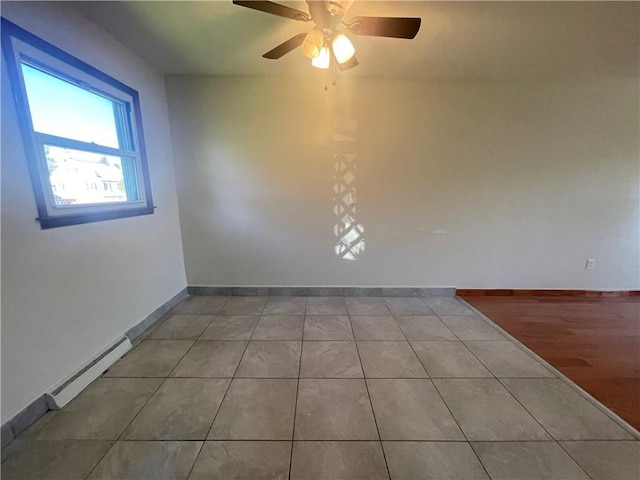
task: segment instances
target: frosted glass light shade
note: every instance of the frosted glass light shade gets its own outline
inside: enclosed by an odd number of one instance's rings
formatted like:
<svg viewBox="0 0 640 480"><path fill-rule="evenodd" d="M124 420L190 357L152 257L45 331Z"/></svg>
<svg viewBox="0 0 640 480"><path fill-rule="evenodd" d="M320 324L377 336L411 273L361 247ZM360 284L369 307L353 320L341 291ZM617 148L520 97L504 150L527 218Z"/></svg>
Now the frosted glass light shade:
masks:
<svg viewBox="0 0 640 480"><path fill-rule="evenodd" d="M336 33L333 38L332 43L333 52L337 62L341 64L345 63L352 58L355 53L355 49L353 45L349 39L344 34L340 33Z"/></svg>
<svg viewBox="0 0 640 480"><path fill-rule="evenodd" d="M323 47L320 51L319 55L315 58L312 59L312 66L322 69L328 69L330 65L330 53L328 47Z"/></svg>
<svg viewBox="0 0 640 480"><path fill-rule="evenodd" d="M303 42L302 47L303 52L308 58L313 59L319 56L324 44L324 36L321 30L316 27L308 33Z"/></svg>

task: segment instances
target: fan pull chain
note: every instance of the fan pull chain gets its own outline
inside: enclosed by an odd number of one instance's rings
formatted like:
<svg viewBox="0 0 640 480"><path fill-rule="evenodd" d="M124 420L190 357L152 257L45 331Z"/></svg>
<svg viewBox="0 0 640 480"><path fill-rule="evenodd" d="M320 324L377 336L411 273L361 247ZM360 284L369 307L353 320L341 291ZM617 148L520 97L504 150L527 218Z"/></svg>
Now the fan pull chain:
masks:
<svg viewBox="0 0 640 480"><path fill-rule="evenodd" d="M332 85L335 86L336 84L337 63L337 61L334 56L333 59L332 66L333 74L333 78Z"/></svg>

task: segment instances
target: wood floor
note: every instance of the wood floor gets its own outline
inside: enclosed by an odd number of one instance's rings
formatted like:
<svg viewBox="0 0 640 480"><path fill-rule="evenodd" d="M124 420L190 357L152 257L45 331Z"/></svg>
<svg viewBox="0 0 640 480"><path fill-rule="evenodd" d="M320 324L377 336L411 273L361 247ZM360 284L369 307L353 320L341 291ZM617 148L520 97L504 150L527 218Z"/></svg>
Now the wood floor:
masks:
<svg viewBox="0 0 640 480"><path fill-rule="evenodd" d="M606 298L553 297L543 296L518 297L514 296L484 296L462 295L463 298L507 331L636 428L640 430L640 296Z"/></svg>

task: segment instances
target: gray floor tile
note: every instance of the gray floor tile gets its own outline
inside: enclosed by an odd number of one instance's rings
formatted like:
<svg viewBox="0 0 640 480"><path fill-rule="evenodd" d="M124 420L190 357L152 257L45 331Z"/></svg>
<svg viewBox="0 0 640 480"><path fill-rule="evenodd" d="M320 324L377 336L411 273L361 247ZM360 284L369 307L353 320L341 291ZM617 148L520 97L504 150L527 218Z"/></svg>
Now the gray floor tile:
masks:
<svg viewBox="0 0 640 480"><path fill-rule="evenodd" d="M353 334L350 321L348 316L337 316L329 315L315 316L308 315L305 317L304 334L304 340L353 340Z"/></svg>
<svg viewBox="0 0 640 480"><path fill-rule="evenodd" d="M301 347L301 341L250 341L236 373L236 377L255 378L297 378L299 374Z"/></svg>
<svg viewBox="0 0 640 480"><path fill-rule="evenodd" d="M209 439L235 440L292 440L297 381L292 379L234 379L231 384L209 434Z"/></svg>
<svg viewBox="0 0 640 480"><path fill-rule="evenodd" d="M95 480L186 480L200 450L203 442L189 441L119 441L112 448L91 475L88 479Z"/></svg>
<svg viewBox="0 0 640 480"><path fill-rule="evenodd" d="M433 378L448 378L452 377L469 378L476 377L480 378L485 377L491 378L493 376L472 353L468 350L462 342L458 341L429 341L425 342L411 342L415 352L425 368L429 376Z"/></svg>
<svg viewBox="0 0 640 480"><path fill-rule="evenodd" d="M479 317L470 315L466 316L452 316L440 315L440 317L447 326L459 339L464 341L469 340L507 340L501 333Z"/></svg>
<svg viewBox="0 0 640 480"><path fill-rule="evenodd" d="M391 311L393 315L433 315L432 310L425 304L421 298L411 297L388 297L384 299L386 304Z"/></svg>
<svg viewBox="0 0 640 480"><path fill-rule="evenodd" d="M349 314L350 315L390 315L391 313L384 300L384 298L366 297L347 297L345 300Z"/></svg>
<svg viewBox="0 0 640 480"><path fill-rule="evenodd" d="M573 389L559 379L502 379L508 389L524 406L551 434L555 439L570 440L621 440L633 438L630 434Z"/></svg>
<svg viewBox="0 0 640 480"><path fill-rule="evenodd" d="M124 433L123 439L130 440L204 440L230 383L229 379L174 378L167 379L141 411Z"/></svg>
<svg viewBox="0 0 640 480"><path fill-rule="evenodd" d="M206 441L191 473L189 480L287 480L289 476L289 471L291 451L291 441Z"/></svg>
<svg viewBox="0 0 640 480"><path fill-rule="evenodd" d="M365 375L368 378L427 378L428 376L422 365L414 353L409 343L405 341L362 341L357 344Z"/></svg>
<svg viewBox="0 0 640 480"><path fill-rule="evenodd" d="M270 297L263 311L263 315L304 315L305 313L307 297Z"/></svg>
<svg viewBox="0 0 640 480"><path fill-rule="evenodd" d="M0 453L1 461L3 462L12 455L22 451L29 442L31 440L35 439L37 435L48 422L59 414L60 411L49 410L29 427L12 441L11 443L7 444L0 449Z"/></svg>
<svg viewBox="0 0 640 480"><path fill-rule="evenodd" d="M231 297L221 296L194 296L175 309L174 313L181 314L204 314L206 315L218 313L228 301Z"/></svg>
<svg viewBox="0 0 640 480"><path fill-rule="evenodd" d="M209 326L203 333L199 340L249 340L260 317L256 315L254 316L220 316L215 317Z"/></svg>
<svg viewBox="0 0 640 480"><path fill-rule="evenodd" d="M152 334L166 323L170 319L177 313L172 310L166 313L165 313L156 320L148 325L147 327L138 334L135 333L135 329L136 330L143 327L135 327L129 330L126 334L131 340L132 344L134 347L142 341L145 340L150 339ZM213 318L213 315L202 315L210 320ZM133 338L129 337L133 334ZM185 316L191 316L191 314Z"/></svg>
<svg viewBox="0 0 640 480"><path fill-rule="evenodd" d="M473 441L550 440L549 436L535 420L509 393L496 379L433 379L434 383L469 440Z"/></svg>
<svg viewBox="0 0 640 480"><path fill-rule="evenodd" d="M116 440L130 422L162 383L162 379L150 378L101 378L92 384L47 422L37 434L35 438L41 440L79 439Z"/></svg>
<svg viewBox="0 0 640 480"><path fill-rule="evenodd" d="M464 437L430 380L418 379L373 379L367 381L377 423L382 440L464 440Z"/></svg>
<svg viewBox="0 0 640 480"><path fill-rule="evenodd" d="M28 439L26 439L21 435L3 446L1 452L0 456L2 461L3 462L11 456L18 453L22 452L28 442Z"/></svg>
<svg viewBox="0 0 640 480"><path fill-rule="evenodd" d="M303 341L302 356L300 374L300 378L363 378L363 373L355 342L343 341Z"/></svg>
<svg viewBox="0 0 640 480"><path fill-rule="evenodd" d="M358 379L301 379L299 383L295 431L295 440L377 440L378 436L364 380Z"/></svg>
<svg viewBox="0 0 640 480"><path fill-rule="evenodd" d="M348 313L344 297L311 297L307 299L306 310L306 315L347 315Z"/></svg>
<svg viewBox="0 0 640 480"><path fill-rule="evenodd" d="M190 340L194 340L198 338L212 321L214 316L208 315L173 315L157 328L149 335L148 339Z"/></svg>
<svg viewBox="0 0 640 480"><path fill-rule="evenodd" d="M482 442L473 444L474 449L493 480L589 480L589 478L575 462L562 449L556 442Z"/></svg>
<svg viewBox="0 0 640 480"><path fill-rule="evenodd" d="M221 312L224 315L261 315L268 299L266 296L244 296L240 297L232 297L225 305Z"/></svg>
<svg viewBox="0 0 640 480"><path fill-rule="evenodd" d="M382 450L379 442L365 441L331 442L294 441L291 475L291 480L321 480L362 480L389 479Z"/></svg>
<svg viewBox="0 0 640 480"><path fill-rule="evenodd" d="M488 480L489 478L469 444L465 442L383 442L384 449L392 480L440 480L445 479L468 480Z"/></svg>
<svg viewBox="0 0 640 480"><path fill-rule="evenodd" d="M511 341L468 341L464 343L482 363L497 377L555 377L555 375Z"/></svg>
<svg viewBox="0 0 640 480"><path fill-rule="evenodd" d="M193 344L193 341L181 340L145 340L136 347L127 353L123 358L113 365L105 375L105 377L167 377Z"/></svg>
<svg viewBox="0 0 640 480"><path fill-rule="evenodd" d="M404 340L406 339L396 322L392 316L352 316L351 321L354 333L357 340Z"/></svg>
<svg viewBox="0 0 640 480"><path fill-rule="evenodd" d="M436 316L397 316L396 321L408 340L423 341L454 340L458 339L449 328Z"/></svg>
<svg viewBox="0 0 640 480"><path fill-rule="evenodd" d="M593 480L627 480L640 478L640 442L636 441L562 441L561 445Z"/></svg>
<svg viewBox="0 0 640 480"><path fill-rule="evenodd" d="M450 297L426 297L422 299L430 309L438 315L472 315L475 313L458 300L458 299Z"/></svg>
<svg viewBox="0 0 640 480"><path fill-rule="evenodd" d="M242 357L248 342L244 341L216 341L202 340L196 342L172 372L170 377L233 377L234 374Z"/></svg>
<svg viewBox="0 0 640 480"><path fill-rule="evenodd" d="M263 315L258 322L253 334L252 340L302 340L303 335L304 315Z"/></svg>
<svg viewBox="0 0 640 480"><path fill-rule="evenodd" d="M1 478L5 480L49 479L84 480L107 452L113 443L106 441L82 441L74 440L52 441L38 441L32 440L27 442L20 451L10 456L7 461L2 463L1 472Z"/></svg>

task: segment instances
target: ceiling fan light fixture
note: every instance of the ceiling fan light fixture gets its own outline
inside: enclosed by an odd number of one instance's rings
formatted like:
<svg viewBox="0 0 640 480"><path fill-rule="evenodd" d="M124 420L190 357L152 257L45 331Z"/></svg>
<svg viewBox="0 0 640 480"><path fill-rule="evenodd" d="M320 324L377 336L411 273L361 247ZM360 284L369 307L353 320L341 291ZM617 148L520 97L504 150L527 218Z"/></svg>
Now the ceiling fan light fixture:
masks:
<svg viewBox="0 0 640 480"><path fill-rule="evenodd" d="M347 36L341 33L337 32L334 36L332 42L332 50L337 62L340 64L342 64L350 60L354 56L355 52L355 48Z"/></svg>
<svg viewBox="0 0 640 480"><path fill-rule="evenodd" d="M324 69L328 69L330 65L330 59L331 57L329 49L326 47L322 47L318 56L312 59L312 66L317 68Z"/></svg>
<svg viewBox="0 0 640 480"><path fill-rule="evenodd" d="M302 48L303 52L308 58L313 59L317 58L320 54L324 44L324 37L323 33L320 29L316 27L309 32L305 38L302 44Z"/></svg>

